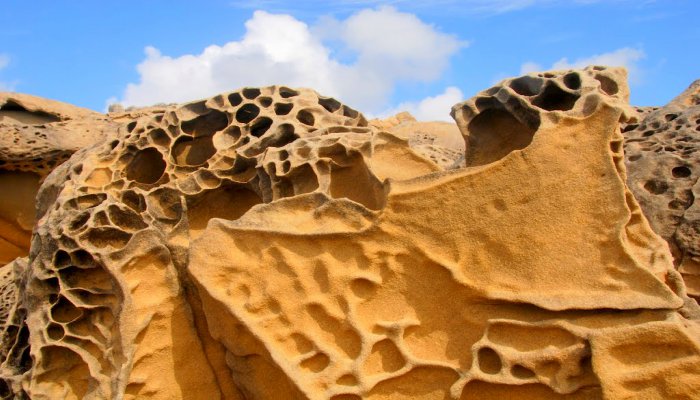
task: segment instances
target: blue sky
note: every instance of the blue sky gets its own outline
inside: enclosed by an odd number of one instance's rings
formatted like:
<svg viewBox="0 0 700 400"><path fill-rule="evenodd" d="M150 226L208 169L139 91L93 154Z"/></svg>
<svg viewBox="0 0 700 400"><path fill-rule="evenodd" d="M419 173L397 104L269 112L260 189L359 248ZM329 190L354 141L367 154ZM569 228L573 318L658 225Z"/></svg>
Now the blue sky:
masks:
<svg viewBox="0 0 700 400"><path fill-rule="evenodd" d="M64 1L27 1L5 0L0 10L0 90L12 90L55 99L101 111L111 102L135 105L192 100L247 85L280 84L314 87L323 94L332 95L371 115L383 115L408 108L422 119L446 118L450 105L494 84L497 80L532 70L574 66L600 62L625 65L630 69L633 105L663 105L700 77L699 0L492 0L384 1L362 0L301 1L258 0L236 1L137 1L103 2L82 0Z"/></svg>

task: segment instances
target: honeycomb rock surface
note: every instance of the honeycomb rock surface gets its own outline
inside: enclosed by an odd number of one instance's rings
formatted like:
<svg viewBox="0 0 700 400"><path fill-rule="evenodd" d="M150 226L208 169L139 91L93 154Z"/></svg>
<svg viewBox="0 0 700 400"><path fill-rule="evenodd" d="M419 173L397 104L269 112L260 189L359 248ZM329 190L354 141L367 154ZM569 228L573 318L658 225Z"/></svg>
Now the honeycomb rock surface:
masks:
<svg viewBox="0 0 700 400"><path fill-rule="evenodd" d="M113 139L78 151L73 158L57 167L46 179L38 196L38 220L27 270L20 280L23 297L42 300L21 302L26 317L19 326L33 334L19 337L15 348L31 348L31 354L8 352L4 374L8 393L36 398L110 398L153 396L157 398L243 398L222 345L210 338L197 294L188 277L189 242L202 234L211 218L236 219L258 204L296 198L307 193L313 202L298 204L303 208L330 198L345 198L361 210L381 209L388 189L387 178L408 179L441 170L439 166L410 149L407 141L370 127L360 113L331 98L322 97L311 90L270 87L244 89L146 115L126 124ZM329 208L325 215L343 221L343 210ZM362 221L346 221L352 227Z"/></svg>
<svg viewBox="0 0 700 400"><path fill-rule="evenodd" d="M677 265L687 284L689 293L696 298L700 298L700 201L700 98L700 81L696 81L684 92L664 107L644 110L638 122L624 127L626 163L629 172L628 183L655 231L669 242Z"/></svg>
<svg viewBox="0 0 700 400"><path fill-rule="evenodd" d="M0 93L0 190L2 198L0 202L0 266L18 257L27 255L31 232L34 222L34 207L35 199L41 180L52 170L79 149L90 145L116 132L117 124L101 114L64 103L28 95L15 93Z"/></svg>
<svg viewBox="0 0 700 400"><path fill-rule="evenodd" d="M47 176L38 194L36 227L29 256L0 271L0 293L13 305L0 309L5 322L1 340L0 393L4 398L157 399L553 399L696 398L700 392L700 311L687 294L666 242L653 231L627 186L620 123L633 123L636 113L628 105L624 70L598 67L583 70L557 71L508 80L452 108L458 125L419 123L405 116L370 124L361 113L311 90L277 86L243 89L187 104L117 112L125 125L110 139L78 151Z"/></svg>
<svg viewBox="0 0 700 400"><path fill-rule="evenodd" d="M234 221L214 219L190 246L189 271L199 292L211 336L223 345L243 391L249 398L348 399L478 399L629 398L634 396L691 398L698 393L700 351L695 323L685 318L696 313L674 268L667 244L652 231L626 185L619 120L628 120L629 107L625 105L626 84L622 70L592 69L549 73L542 87L578 79L581 85L573 94L587 106L548 110L534 103L552 105L561 95L553 88L554 100L540 94L499 96L479 108L473 106L509 87L510 81L453 108L466 142L467 168L438 172L411 179L393 181L379 211L341 198L306 194L262 205ZM530 134L526 144L506 152L485 138L504 144ZM616 83L618 97L602 91L600 75ZM277 385L261 384L260 376L273 377ZM660 339L661 348L649 345Z"/></svg>

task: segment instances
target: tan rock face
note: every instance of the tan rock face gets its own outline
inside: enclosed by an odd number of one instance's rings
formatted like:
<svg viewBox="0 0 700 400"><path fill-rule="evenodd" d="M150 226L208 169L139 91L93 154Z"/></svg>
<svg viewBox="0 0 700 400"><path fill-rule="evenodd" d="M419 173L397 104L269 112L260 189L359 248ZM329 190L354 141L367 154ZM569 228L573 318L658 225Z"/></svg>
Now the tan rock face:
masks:
<svg viewBox="0 0 700 400"><path fill-rule="evenodd" d="M31 231L34 224L34 203L41 180L58 165L70 157L74 152L116 132L117 124L98 113L59 102L28 95L13 93L0 93L0 192L2 196L0 203L0 266L28 253Z"/></svg>
<svg viewBox="0 0 700 400"><path fill-rule="evenodd" d="M700 201L700 146L700 81L696 81L683 93L661 109L644 110L637 123L626 126L624 130L626 160L629 172L628 183L654 229L669 242L676 262L688 287L689 295L700 298Z"/></svg>
<svg viewBox="0 0 700 400"><path fill-rule="evenodd" d="M49 174L38 196L38 220L28 261L18 260L5 272L8 297L20 300L0 312L8 320L2 339L1 394L34 398L273 399L549 399L696 398L700 391L698 305L688 298L665 241L653 232L627 186L619 122L631 120L624 70L597 67L578 71L560 71L508 80L452 108L458 125L418 123L407 117L369 124L360 113L310 90L281 87L247 88L201 101L147 113L125 125L113 139L80 151Z"/></svg>

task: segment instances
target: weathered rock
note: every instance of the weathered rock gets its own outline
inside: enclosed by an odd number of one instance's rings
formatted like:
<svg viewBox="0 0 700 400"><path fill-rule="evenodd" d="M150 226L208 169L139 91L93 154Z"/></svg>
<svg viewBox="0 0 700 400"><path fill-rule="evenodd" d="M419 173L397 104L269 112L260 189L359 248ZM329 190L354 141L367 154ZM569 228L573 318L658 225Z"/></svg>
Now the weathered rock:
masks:
<svg viewBox="0 0 700 400"><path fill-rule="evenodd" d="M116 124L101 114L85 109L59 102L28 95L13 93L0 93L0 190L3 194L0 204L0 266L28 253L29 240L34 222L34 206L36 194L42 179L55 167L66 160L77 150L90 145L116 132Z"/></svg>
<svg viewBox="0 0 700 400"><path fill-rule="evenodd" d="M26 391L32 398L79 397L118 397L126 394L164 398L237 398L237 385L230 373L221 344L208 338L205 320L187 276L188 241L200 234L212 217L235 219L257 204L313 192L317 202L328 196L352 199L359 210L382 208L388 175L406 179L440 170L438 166L412 151L405 141L370 128L362 115L331 98L320 97L311 91L271 87L249 88L142 118L125 126L122 134L113 140L78 152L70 161L61 165L47 178L39 195L39 219L31 261L22 290L26 296L43 300L27 304L27 318L33 362L31 369L6 371L15 392ZM15 360L7 364L27 366L26 362ZM22 387L17 376L27 373ZM342 210L328 209L330 215ZM334 217L344 220L342 212Z"/></svg>
<svg viewBox="0 0 700 400"><path fill-rule="evenodd" d="M629 172L628 183L654 230L668 241L676 262L691 295L700 298L700 200L700 98L700 81L696 81L684 92L664 107L646 110L637 123L626 126L623 130L625 137L625 150L627 166Z"/></svg>
<svg viewBox="0 0 700 400"><path fill-rule="evenodd" d="M369 121L370 126L389 132L398 137L408 140L409 144L413 150L426 157L446 169L454 169L464 166L464 140L457 126L453 123L439 122L418 122L409 112L402 112L383 120L373 120Z"/></svg>
<svg viewBox="0 0 700 400"><path fill-rule="evenodd" d="M59 102L28 95L13 93L0 93L0 168L5 171L21 171L34 173L44 178L57 165L64 161L77 150L88 146L116 132L117 125L104 115L96 112Z"/></svg>
<svg viewBox="0 0 700 400"><path fill-rule="evenodd" d="M579 71L559 71L508 80L452 108L463 141L451 125L418 123L405 116L371 127L360 113L310 90L281 87L249 88L176 107L166 106L127 123L113 139L77 152L46 178L38 197L38 222L26 268L21 259L12 264L13 277L1 286L20 300L8 312L0 369L5 397L57 398L246 399L549 399L696 398L700 392L698 305L688 298L665 241L653 232L626 184L619 122L632 119L624 70L597 67Z"/></svg>

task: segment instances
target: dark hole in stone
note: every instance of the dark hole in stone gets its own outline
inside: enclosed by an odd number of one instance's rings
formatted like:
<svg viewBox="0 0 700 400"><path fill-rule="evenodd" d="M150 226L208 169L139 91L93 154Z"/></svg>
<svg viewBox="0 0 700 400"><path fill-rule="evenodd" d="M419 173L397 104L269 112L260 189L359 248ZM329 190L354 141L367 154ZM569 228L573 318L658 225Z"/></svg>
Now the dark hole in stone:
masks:
<svg viewBox="0 0 700 400"><path fill-rule="evenodd" d="M78 308L71 302L61 295L58 302L52 306L51 311L51 317L53 321L57 322L66 323L74 321L82 316L82 311Z"/></svg>
<svg viewBox="0 0 700 400"><path fill-rule="evenodd" d="M203 164L217 152L213 144L211 136L206 136L195 138L186 137L182 136L176 141L172 148L172 154L177 164L180 165L197 166Z"/></svg>
<svg viewBox="0 0 700 400"><path fill-rule="evenodd" d="M516 364L511 367L511 374L515 377L521 379L529 379L534 377L537 375L532 370L521 365L517 364Z"/></svg>
<svg viewBox="0 0 700 400"><path fill-rule="evenodd" d="M476 116L468 125L469 136L465 156L467 166L475 166L488 164L501 159L513 151L522 149L528 146L531 142L536 129L531 129L505 110L499 109L488 109Z"/></svg>
<svg viewBox="0 0 700 400"><path fill-rule="evenodd" d="M99 248L104 248L108 246L111 246L118 249L125 247L132 235L129 233L119 229L107 226L103 226L101 227L93 228L81 235L81 240L86 240L91 244Z"/></svg>
<svg viewBox="0 0 700 400"><path fill-rule="evenodd" d="M86 212L80 214L72 220L70 224L69 223L69 228L72 230L77 230L83 227L88 220L90 216L90 214Z"/></svg>
<svg viewBox="0 0 700 400"><path fill-rule="evenodd" d="M145 149L138 151L127 167L127 179L141 183L148 184L152 184L158 181L165 171L166 165L161 153L154 148L150 147Z"/></svg>
<svg viewBox="0 0 700 400"><path fill-rule="evenodd" d="M672 121L678 117L678 115L676 114L672 114L672 113L670 114L666 114L665 117L666 121Z"/></svg>
<svg viewBox="0 0 700 400"><path fill-rule="evenodd" d="M477 97L474 103L478 111L482 111L495 107L497 107L498 101L491 97Z"/></svg>
<svg viewBox="0 0 700 400"><path fill-rule="evenodd" d="M280 87L279 89L279 93L282 98L288 98L292 97L300 95L298 94L300 93L296 91L287 87Z"/></svg>
<svg viewBox="0 0 700 400"><path fill-rule="evenodd" d="M206 113L207 113L208 109L206 105L206 101L197 101L199 102L188 103L182 106L181 109L183 111L187 111L195 115L202 115Z"/></svg>
<svg viewBox="0 0 700 400"><path fill-rule="evenodd" d="M170 138L167 134L163 129L158 128L158 129L153 130L148 134L152 142L158 145L164 146L165 147L169 145L171 140Z"/></svg>
<svg viewBox="0 0 700 400"><path fill-rule="evenodd" d="M343 114L345 117L354 118L358 117L359 113L359 112L349 107L344 105L343 108Z"/></svg>
<svg viewBox="0 0 700 400"><path fill-rule="evenodd" d="M62 250L58 250L54 255L54 258L53 263L54 267L59 268L59 269L67 266L71 264L71 260L70 256L66 251Z"/></svg>
<svg viewBox="0 0 700 400"><path fill-rule="evenodd" d="M72 258L75 264L84 267L92 267L95 263L94 259L90 253L85 250L79 249L72 252Z"/></svg>
<svg viewBox="0 0 700 400"><path fill-rule="evenodd" d="M127 130L129 133L133 131L137 124L137 123L138 122L134 121L127 124Z"/></svg>
<svg viewBox="0 0 700 400"><path fill-rule="evenodd" d="M579 74L575 72L571 72L571 73L566 74L563 79L564 83L569 89L576 90L580 89L581 85L581 80Z"/></svg>
<svg viewBox="0 0 700 400"><path fill-rule="evenodd" d="M623 133L631 131L637 128L640 125L634 124L630 124L623 128L622 131Z"/></svg>
<svg viewBox="0 0 700 400"><path fill-rule="evenodd" d="M228 119L225 113L217 110L210 110L209 112L191 120L182 122L181 126L183 131L196 137L203 136L211 136L216 132L225 128L228 124Z"/></svg>
<svg viewBox="0 0 700 400"><path fill-rule="evenodd" d="M268 97L264 96L266 97L260 97L258 100L259 104L266 108L270 106L271 105L273 101L272 98Z"/></svg>
<svg viewBox="0 0 700 400"><path fill-rule="evenodd" d="M146 207L145 200L142 195L136 193L132 191L125 191L122 195L122 202L129 207L135 211L140 212L145 211Z"/></svg>
<svg viewBox="0 0 700 400"><path fill-rule="evenodd" d="M275 114L278 115L287 115L292 109L294 104L276 103L274 107Z"/></svg>
<svg viewBox="0 0 700 400"><path fill-rule="evenodd" d="M242 98L240 94L236 92L229 94L228 99L229 103L233 106L237 106L242 102Z"/></svg>
<svg viewBox="0 0 700 400"><path fill-rule="evenodd" d="M334 98L326 97L320 97L318 101L318 103L328 111L332 113L336 111L341 108L341 103L335 99Z"/></svg>
<svg viewBox="0 0 700 400"><path fill-rule="evenodd" d="M659 195L664 193L668 190L668 186L666 182L655 180L650 180L645 183L644 188L649 192L653 194Z"/></svg>
<svg viewBox="0 0 700 400"><path fill-rule="evenodd" d="M549 111L558 110L564 111L572 109L578 97L577 95L566 92L554 83L550 83L545 87L543 92L534 99L533 104L541 108Z"/></svg>
<svg viewBox="0 0 700 400"><path fill-rule="evenodd" d="M691 175L691 171L688 167L684 166L680 166L672 169L672 175L676 178L685 178L690 176Z"/></svg>
<svg viewBox="0 0 700 400"><path fill-rule="evenodd" d="M251 100L257 98L261 93L261 91L257 88L246 88L242 90L242 93L244 97Z"/></svg>
<svg viewBox="0 0 700 400"><path fill-rule="evenodd" d="M595 79L600 82L600 86L602 91L609 95L614 95L618 93L619 89L617 83L611 79L603 75L595 75Z"/></svg>
<svg viewBox="0 0 700 400"><path fill-rule="evenodd" d="M478 363L479 367L484 373L491 374L495 374L499 373L502 367L502 363L499 355L492 349L487 347L483 347L478 352Z"/></svg>
<svg viewBox="0 0 700 400"><path fill-rule="evenodd" d="M265 117L261 117L252 124L251 129L251 134L256 137L260 137L265 134L272 124L273 122L271 118Z"/></svg>
<svg viewBox="0 0 700 400"><path fill-rule="evenodd" d="M614 153L618 153L621 151L621 147L622 143L621 141L611 141L610 144L611 151Z"/></svg>
<svg viewBox="0 0 700 400"><path fill-rule="evenodd" d="M312 113L307 110L300 110L297 114L296 118L302 123L306 125L313 126L315 121L315 119Z"/></svg>
<svg viewBox="0 0 700 400"><path fill-rule="evenodd" d="M134 231L144 229L148 226L139 215L128 208L123 209L113 204L108 207L108 213L110 221L115 225L121 228Z"/></svg>
<svg viewBox="0 0 700 400"><path fill-rule="evenodd" d="M294 131L294 126L288 123L284 123L276 127L274 132L263 137L253 146L245 150L244 155L248 157L253 157L259 155L268 147L282 147L292 142L298 138Z"/></svg>
<svg viewBox="0 0 700 400"><path fill-rule="evenodd" d="M294 131L294 125L288 124L282 124L278 127L276 132L272 139L268 145L268 147L282 147L292 142L298 138Z"/></svg>
<svg viewBox="0 0 700 400"><path fill-rule="evenodd" d="M524 76L512 80L509 85L515 92L521 95L528 96L532 96L537 94L541 91L544 81L543 79L528 76Z"/></svg>
<svg viewBox="0 0 700 400"><path fill-rule="evenodd" d="M247 123L251 121L257 117L260 111L259 107L253 104L245 104L237 111L235 116L236 120L240 123Z"/></svg>
<svg viewBox="0 0 700 400"><path fill-rule="evenodd" d="M693 199L689 198L684 198L686 199L674 199L668 203L668 207L671 209L676 210L684 210L689 208L692 204L693 203Z"/></svg>
<svg viewBox="0 0 700 400"><path fill-rule="evenodd" d="M234 220L238 219L254 206L263 202L258 194L248 188L240 186L229 186L218 188L210 191L188 204L188 218L191 238L197 237L203 232L206 227L208 222L213 218L219 218L229 220Z"/></svg>

